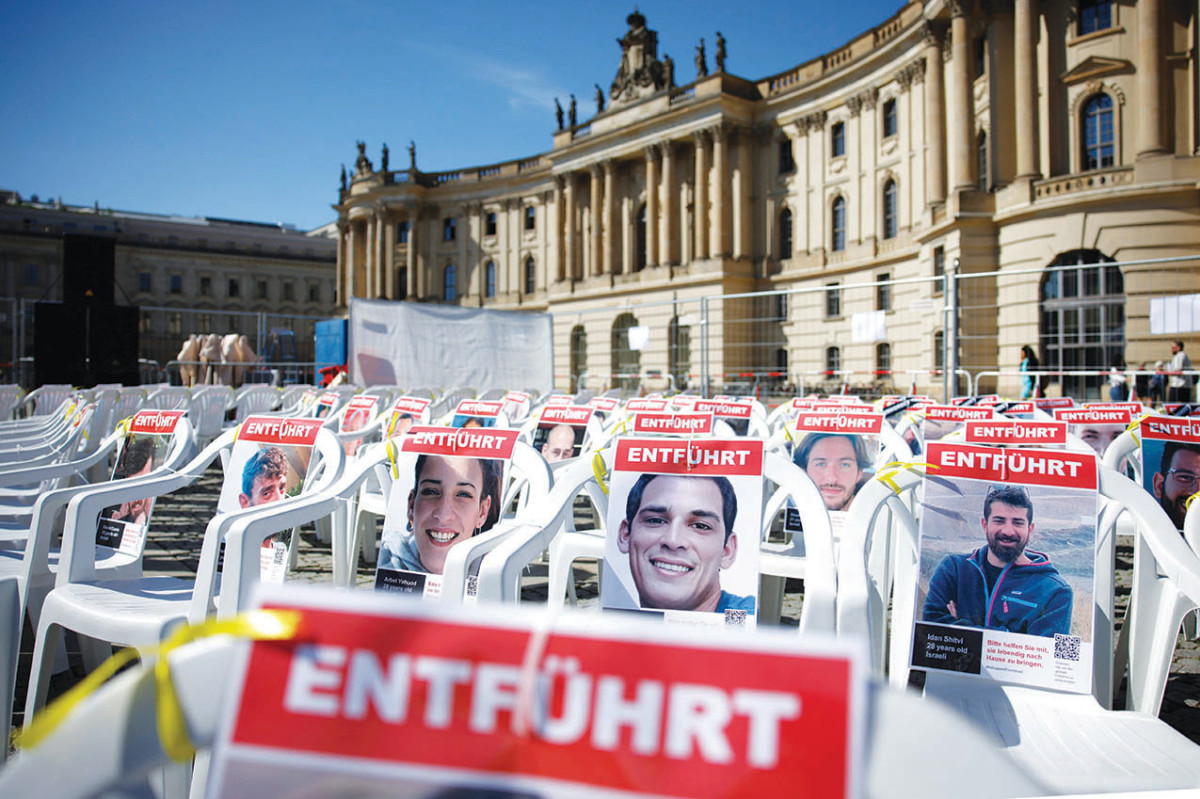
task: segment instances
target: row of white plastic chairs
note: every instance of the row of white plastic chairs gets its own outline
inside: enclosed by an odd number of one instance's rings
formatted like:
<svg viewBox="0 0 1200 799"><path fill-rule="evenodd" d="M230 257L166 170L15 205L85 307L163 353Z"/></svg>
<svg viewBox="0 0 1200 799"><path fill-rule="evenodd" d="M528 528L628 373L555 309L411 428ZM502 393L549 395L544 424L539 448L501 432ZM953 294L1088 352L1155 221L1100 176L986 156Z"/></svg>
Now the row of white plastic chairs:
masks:
<svg viewBox="0 0 1200 799"><path fill-rule="evenodd" d="M905 550L896 543L902 534L911 536L916 526L903 523L902 509L911 516L915 503L898 504L875 484L863 498L880 493L876 502L855 500L855 519L876 508L865 524L847 526L865 539L849 546L844 541L836 564L827 516L822 526L820 512L805 518L805 545L802 559L793 549L787 569L803 563L800 573L806 579L802 628L845 632L868 625L868 639L877 640L881 636L879 614L855 613L856 598L872 592L887 597L891 589L878 570L866 568L883 553ZM537 466L537 454L529 446L514 462L514 473L526 472L527 489L540 500L526 506L535 512L504 523L490 533L454 548L447 568L443 594L449 602L462 595L462 582L473 563L479 562L479 598L515 599L520 569L540 552L570 531L574 498L584 492L598 504L603 503L603 491L594 490L595 475L588 457L555 471L552 489L547 466ZM305 496L288 504L257 513L230 514L209 524L201 557L201 570L189 609L194 620L214 609L215 573L209 570L216 554L212 550L223 535L229 547L223 584L214 610L228 614L243 606L257 575L257 546L266 535L302 522L343 513L342 523L357 485L384 462L385 455L362 459L339 476L333 462L338 461L343 447L330 443L337 436L323 436L326 443L317 445L327 466L325 479L314 480ZM771 493L764 518L771 518L789 496L801 509L824 508L812 486L781 452L768 456L767 479L789 487L786 491ZM106 487L95 495L72 504L74 528L86 539L89 520L110 504L144 494L152 485L141 480ZM1161 533L1161 521L1134 496L1119 496L1139 516L1139 542L1164 537L1143 532ZM215 444L174 477L180 478L213 461L221 447ZM1184 566L1175 569L1177 579L1187 578L1195 566L1175 548L1160 544ZM77 538L63 548L73 553L91 548ZM1186 604L1200 597L1184 580ZM878 517L882 508L887 508L884 518L893 517L880 534ZM893 653L905 633L890 638ZM94 563L80 572L86 579L96 567ZM1167 557L1148 544L1154 558ZM64 584L70 584L73 560L68 569ZM892 668L894 676L906 671L901 668ZM814 570L815 561L823 561L822 567ZM772 570L768 559L763 572ZM605 516L598 507L597 519ZM1108 483L1120 483L1113 476Z"/></svg>

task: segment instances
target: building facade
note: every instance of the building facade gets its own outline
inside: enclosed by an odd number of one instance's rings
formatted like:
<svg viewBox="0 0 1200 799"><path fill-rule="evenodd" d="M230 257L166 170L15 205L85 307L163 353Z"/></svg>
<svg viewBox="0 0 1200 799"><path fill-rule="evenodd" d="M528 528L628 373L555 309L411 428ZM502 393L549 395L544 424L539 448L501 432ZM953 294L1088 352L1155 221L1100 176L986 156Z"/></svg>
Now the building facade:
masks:
<svg viewBox="0 0 1200 799"><path fill-rule="evenodd" d="M1165 0L992 0L952 2L913 2L845 45L777 75L750 80L726 72L722 40L712 72L700 47L692 70L658 57L656 33L636 11L629 16L616 77L588 120L560 113L551 151L503 163L434 173L421 172L411 151L408 169L375 168L360 142L358 160L338 199L337 299L379 297L553 313L558 388L571 388L586 373L608 385L632 373L659 372L692 382L703 349L707 386L763 373L887 375L906 370L923 389L941 383L932 371L954 363L976 372L1016 366L1021 344L1036 344L1049 368L1100 371L1118 356L1135 363L1166 357L1166 341L1152 332L1150 297L1200 293L1199 264L1160 261L1200 255L1200 83L1196 3ZM954 274L955 301L945 313L944 273ZM631 328L650 338L647 346L630 343ZM1063 376L1062 389L1084 387Z"/></svg>
<svg viewBox="0 0 1200 799"><path fill-rule="evenodd" d="M332 316L335 300L336 239L321 235L309 235L283 225L211 218L180 217L72 206L21 197L14 192L0 192L0 296L31 319L30 304L40 301L63 301L63 236L83 235L112 240L114 247L114 304L141 307L140 356L165 363L175 357L185 336L195 333L245 333L256 345L256 314L268 314L293 330L311 358L312 323L294 324L296 318ZM6 359L14 330L0 325L6 334L0 345L0 360Z"/></svg>

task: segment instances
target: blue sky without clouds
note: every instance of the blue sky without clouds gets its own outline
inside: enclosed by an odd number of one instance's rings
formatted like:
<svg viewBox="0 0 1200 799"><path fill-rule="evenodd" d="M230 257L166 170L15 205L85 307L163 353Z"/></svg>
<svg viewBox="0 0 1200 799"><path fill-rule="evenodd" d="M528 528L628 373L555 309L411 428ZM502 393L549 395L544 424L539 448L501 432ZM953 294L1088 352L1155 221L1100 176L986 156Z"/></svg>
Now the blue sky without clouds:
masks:
<svg viewBox="0 0 1200 799"><path fill-rule="evenodd" d="M0 6L0 188L76 204L146 212L292 223L305 230L332 220L340 165L352 166L359 138L378 167L380 144L388 143L393 167L407 165L406 144L415 139L421 169L446 170L534 155L552 147L554 97L578 96L581 121L593 113L594 82L607 89L617 70L626 17L634 5L602 2L495 2L419 3L358 0L178 3L113 0L108 3L40 1ZM727 71L754 81L834 49L900 10L901 0L873 0L844 4L806 0L750 2L642 0L638 7L659 35L659 53L673 56L679 84L692 80L694 47L704 36L711 70L715 31L727 39Z"/></svg>

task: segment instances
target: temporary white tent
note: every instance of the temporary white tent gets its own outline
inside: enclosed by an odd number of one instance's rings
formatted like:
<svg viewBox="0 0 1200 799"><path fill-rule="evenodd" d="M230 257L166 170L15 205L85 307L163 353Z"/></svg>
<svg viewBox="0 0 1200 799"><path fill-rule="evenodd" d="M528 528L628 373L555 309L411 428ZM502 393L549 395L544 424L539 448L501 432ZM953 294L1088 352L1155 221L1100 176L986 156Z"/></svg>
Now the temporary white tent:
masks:
<svg viewBox="0 0 1200 799"><path fill-rule="evenodd" d="M395 384L407 387L469 385L481 388L530 388L546 391L553 387L553 351L552 320L549 314L475 309L450 306L378 300L352 299L349 306L348 344L350 380L357 385Z"/></svg>

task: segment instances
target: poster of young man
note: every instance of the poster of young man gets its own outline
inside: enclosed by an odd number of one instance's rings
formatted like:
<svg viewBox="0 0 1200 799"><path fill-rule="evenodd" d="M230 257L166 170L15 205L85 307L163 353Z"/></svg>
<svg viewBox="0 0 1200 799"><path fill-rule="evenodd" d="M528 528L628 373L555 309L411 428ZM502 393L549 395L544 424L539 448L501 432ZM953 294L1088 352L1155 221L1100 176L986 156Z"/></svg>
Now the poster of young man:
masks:
<svg viewBox="0 0 1200 799"><path fill-rule="evenodd" d="M665 621L715 625L754 626L757 601L759 540L761 528L763 441L719 438L698 440L630 437L618 440L614 471L611 476L608 525L601 588L602 608L660 613Z"/></svg>
<svg viewBox="0 0 1200 799"><path fill-rule="evenodd" d="M178 421L186 412L181 410L142 410L129 421L112 477L113 481L147 475L163 463L170 445L170 438ZM148 497L109 507L102 511L96 533L96 544L139 558L144 546L146 533L155 498Z"/></svg>
<svg viewBox="0 0 1200 799"><path fill-rule="evenodd" d="M1182 530L1187 511L1187 499L1200 488L1200 422L1186 417L1149 416L1142 419L1139 426L1141 439L1143 487L1153 495L1177 529Z"/></svg>
<svg viewBox="0 0 1200 799"><path fill-rule="evenodd" d="M579 456L589 423L595 412L590 406L566 406L546 407L542 411L533 434L533 446L540 452L547 462L552 464L569 460Z"/></svg>
<svg viewBox="0 0 1200 799"><path fill-rule="evenodd" d="M339 432L355 432L361 430L374 418L379 400L379 397L372 395L358 395L350 399L344 412ZM345 452L348 456L352 456L356 453L362 438L354 438L343 442Z"/></svg>
<svg viewBox="0 0 1200 799"><path fill-rule="evenodd" d="M474 430L429 426L412 427L399 446L400 455L394 466L400 473L392 488L384 521L374 589L414 594L429 599L440 598L444 566L450 549L493 528L500 516L505 473L520 431L503 429Z"/></svg>
<svg viewBox="0 0 1200 799"><path fill-rule="evenodd" d="M316 402L314 413L314 417L318 419L323 419L329 416L333 408L337 406L340 398L338 392L325 392L320 395Z"/></svg>
<svg viewBox="0 0 1200 799"><path fill-rule="evenodd" d="M387 431L388 438L399 441L413 425L428 425L430 413L429 408L431 402L428 398L408 396L401 396L393 405Z"/></svg>
<svg viewBox="0 0 1200 799"><path fill-rule="evenodd" d="M919 571L911 665L916 668L944 670L998 680L1083 693L1091 691L1096 520L1098 506L1096 457L1090 453L935 442L927 450L931 467L923 487Z"/></svg>
<svg viewBox="0 0 1200 799"><path fill-rule="evenodd" d="M532 405L532 396L528 393L517 391L508 391L502 399L502 410L509 421L514 423L524 420L530 412Z"/></svg>
<svg viewBox="0 0 1200 799"><path fill-rule="evenodd" d="M450 426L454 428L489 428L497 426L502 418L503 401L462 400L457 406L453 417ZM501 426L507 426L506 420Z"/></svg>
<svg viewBox="0 0 1200 799"><path fill-rule="evenodd" d="M1123 433L1132 421L1132 416L1129 410L1125 408L1098 407L1059 409L1054 410L1054 420L1068 424L1070 433L1088 444L1096 453L1098 457L1103 458L1108 448L1115 439Z"/></svg>
<svg viewBox="0 0 1200 799"><path fill-rule="evenodd" d="M857 492L874 474L875 457L879 450L879 438L884 423L882 414L810 412L799 414L792 429L792 459L806 474L821 494L836 538L839 534ZM784 530L793 534L802 533L803 528L800 511L789 503L785 516Z"/></svg>
<svg viewBox="0 0 1200 799"><path fill-rule="evenodd" d="M249 417L242 425L231 452L216 511L222 513L279 502L298 495L303 489L317 434L322 424L319 419L272 417ZM289 552L295 537L295 530L271 535L265 539L260 550L260 576L264 581L278 583L284 580L287 568Z"/></svg>

